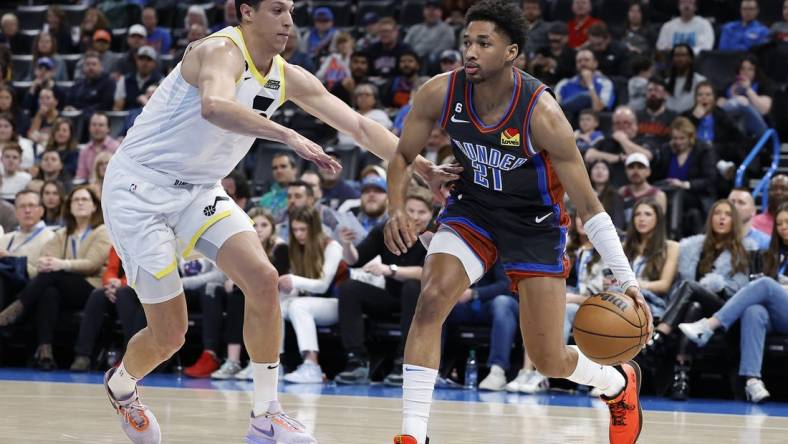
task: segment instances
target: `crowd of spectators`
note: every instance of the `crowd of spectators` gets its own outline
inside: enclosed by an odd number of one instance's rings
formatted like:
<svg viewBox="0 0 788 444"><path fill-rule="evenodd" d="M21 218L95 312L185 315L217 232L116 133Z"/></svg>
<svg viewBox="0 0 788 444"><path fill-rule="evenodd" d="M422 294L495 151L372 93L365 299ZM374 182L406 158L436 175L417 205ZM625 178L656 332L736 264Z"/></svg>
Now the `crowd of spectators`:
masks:
<svg viewBox="0 0 788 444"><path fill-rule="evenodd" d="M741 376L747 399L757 403L770 396L760 376L766 332L788 333L788 282L784 244L788 243L788 176L776 175L768 180L768 205L758 212L747 180L762 178L771 153L759 154L745 169L744 187L734 180L750 149L772 127L784 136L786 71L775 60L788 54L788 2L733 2L610 0L522 0L528 40L515 65L549 85L576 130L575 139L596 192L612 218L657 322L656 336L641 357L647 370L666 362L675 363L669 394L676 399L688 398L693 354L721 327L727 330L741 318ZM68 345L73 348L71 371L86 371L107 364L96 359L100 350L120 348L145 324L144 315L105 230L101 216L101 187L107 164L160 81L177 65L190 43L238 22L233 0L207 5L136 0L47 6L32 23L30 9L0 6L0 227L0 329L6 336L33 325L36 349L32 361L41 371L57 368L55 327L75 311L84 313ZM333 378L338 384L370 384L372 354L385 354L392 364L383 382L400 386L404 345L419 293L422 266L440 202L416 177L408 193L407 212L417 223L423 240L403 256L392 255L383 244L382 224L386 221L387 193L385 166L347 135L334 132L288 105L272 117L315 139L344 164L343 173L312 169L282 147L274 153L262 140L222 183L229 196L250 215L264 250L278 271L283 317L294 329L300 361L282 378L289 383L323 383L327 373L321 364L319 328L336 328L346 356L345 368ZM314 6L296 1L295 22L283 57L315 74L328 90L364 115L399 135L416 91L429 77L462 67L462 16L470 1L448 1L393 2L381 9L350 0L346 4ZM250 379L242 347L243 294L213 263L200 259L178 264L192 313L201 315L200 356L183 371L189 378ZM546 390L550 382L531 365L526 351L522 368L511 369L512 344L517 342L518 304L499 263L463 295L447 320L447 329L465 325L491 325L488 368L479 388L530 393ZM571 321L583 300L615 285L585 235L580 218L574 218L566 249L573 265L567 293L566 340L571 340ZM399 324L399 340L390 350L370 350L366 341L369 321ZM436 124L422 155L436 163L453 162L450 136ZM116 320L123 335L113 345L100 338L107 319ZM446 362L440 374L451 377L454 363Z"/></svg>

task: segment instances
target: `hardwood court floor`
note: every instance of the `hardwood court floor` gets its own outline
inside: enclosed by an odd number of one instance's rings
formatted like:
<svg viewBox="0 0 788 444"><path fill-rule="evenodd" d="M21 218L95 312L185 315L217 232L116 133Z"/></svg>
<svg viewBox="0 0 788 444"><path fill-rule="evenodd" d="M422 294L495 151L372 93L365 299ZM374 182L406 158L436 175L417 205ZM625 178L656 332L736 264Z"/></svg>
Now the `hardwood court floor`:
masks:
<svg viewBox="0 0 788 444"><path fill-rule="evenodd" d="M437 401L433 404L430 428L431 442L439 444L494 443L498 444L531 443L607 443L607 410L599 401L591 403L592 407L564 407L541 404L538 397L523 397L515 403L492 403ZM118 426L116 417L110 408L101 386L96 384L0 381L0 443L127 443ZM241 443L247 426L251 393L235 390L180 389L144 387L144 399L153 409L162 425L165 443ZM400 399L285 393L280 396L287 411L292 412L313 431L321 444L357 444L388 443L400 427ZM788 443L788 417L648 411L640 443L745 443Z"/></svg>

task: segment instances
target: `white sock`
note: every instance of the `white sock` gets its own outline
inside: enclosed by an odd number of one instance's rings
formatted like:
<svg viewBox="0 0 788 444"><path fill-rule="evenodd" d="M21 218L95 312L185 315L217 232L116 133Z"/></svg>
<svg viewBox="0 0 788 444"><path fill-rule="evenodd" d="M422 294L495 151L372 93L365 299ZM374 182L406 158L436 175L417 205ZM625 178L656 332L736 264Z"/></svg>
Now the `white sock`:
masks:
<svg viewBox="0 0 788 444"><path fill-rule="evenodd" d="M138 379L126 371L123 361L110 378L108 382L109 388L116 400L124 400L129 398L134 392Z"/></svg>
<svg viewBox="0 0 788 444"><path fill-rule="evenodd" d="M262 363L252 362L253 370L254 391L253 400L253 416L259 416L268 412L271 403L278 400L278 395L277 391L278 383L279 362L269 363Z"/></svg>
<svg viewBox="0 0 788 444"><path fill-rule="evenodd" d="M403 418L402 433L416 437L417 443L422 444L426 442L427 426L434 387L438 372L437 370L408 364L403 364Z"/></svg>
<svg viewBox="0 0 788 444"><path fill-rule="evenodd" d="M576 350L578 355L577 365L573 373L566 378L581 385L589 385L600 389L606 397L613 397L619 394L625 386L626 381L621 373L612 366L602 366L592 361L588 358L575 346L569 346Z"/></svg>

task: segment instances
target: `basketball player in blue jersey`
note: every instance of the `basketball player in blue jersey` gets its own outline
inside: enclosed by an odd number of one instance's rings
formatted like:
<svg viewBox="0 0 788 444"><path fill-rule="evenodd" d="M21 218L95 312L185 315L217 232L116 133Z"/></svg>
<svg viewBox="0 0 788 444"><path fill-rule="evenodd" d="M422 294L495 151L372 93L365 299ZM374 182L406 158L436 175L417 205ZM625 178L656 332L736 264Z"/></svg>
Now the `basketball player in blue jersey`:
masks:
<svg viewBox="0 0 788 444"><path fill-rule="evenodd" d="M214 261L245 293L244 341L253 364L254 402L246 441L250 443L312 443L316 441L299 422L284 414L277 400L278 361L281 317L277 286L278 276L262 249L248 217L224 192L219 182L239 163L257 137L281 142L320 167L336 171L342 167L313 142L267 119L288 99L339 130L349 134L362 145L388 161L394 157L397 138L381 126L351 110L344 102L329 94L314 76L280 58L292 26L292 0L235 0L240 26L229 27L190 45L181 63L165 78L140 115L108 167L103 188L104 218L131 284L135 288L146 312L147 326L132 338L120 366L105 373L105 387L111 403L121 417L121 427L133 443L157 444L161 441L161 430L154 415L139 399L135 383L171 356L182 346L188 323L185 299L175 257L197 251ZM415 169L434 185L445 178L457 178L450 168L439 168L422 158Z"/></svg>
<svg viewBox="0 0 788 444"><path fill-rule="evenodd" d="M566 231L570 221L562 202L566 189L584 223L588 236L627 294L647 313L649 329L652 319L614 227L595 194L574 141L572 129L549 89L536 79L512 66L525 43L523 13L508 0L482 0L468 9L464 34L464 68L432 78L416 95L399 143L397 155L388 168L389 190L404 190L406 166L415 160L437 121L450 134L455 157L464 169L439 217L440 227L430 243L422 277L422 289L407 341L403 371L403 434L395 436L395 444L426 444L427 424L440 353L440 336L443 322L463 293L500 258L520 298L522 332L528 352L540 373L600 388L610 409L609 437L612 444L630 444L636 442L643 422L639 399L640 369L633 360L614 367L595 364L575 347L566 347L562 333L569 262L565 253ZM385 231L387 246L396 254L401 254L418 241L414 226L404 211L404 193L389 193L389 219ZM483 436L477 442L490 442Z"/></svg>

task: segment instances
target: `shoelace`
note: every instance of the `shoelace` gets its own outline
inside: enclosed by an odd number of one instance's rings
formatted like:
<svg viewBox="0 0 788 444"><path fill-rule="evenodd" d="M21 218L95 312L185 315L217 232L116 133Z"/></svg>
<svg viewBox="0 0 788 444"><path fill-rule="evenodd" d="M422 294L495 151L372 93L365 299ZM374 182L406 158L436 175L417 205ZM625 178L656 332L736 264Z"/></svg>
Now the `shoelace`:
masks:
<svg viewBox="0 0 788 444"><path fill-rule="evenodd" d="M609 407L611 415L611 419L614 426L625 426L626 424L625 418L629 410L634 410L635 406L627 403L622 400L615 403L609 404Z"/></svg>
<svg viewBox="0 0 788 444"><path fill-rule="evenodd" d="M273 422L277 422L274 420L279 420L289 427L296 431L302 431L306 429L305 425L304 425L294 418L290 416L284 412L280 412L273 414L269 414L265 415Z"/></svg>
<svg viewBox="0 0 788 444"><path fill-rule="evenodd" d="M138 398L126 406L119 406L118 409L119 413L123 416L125 422L129 424L139 432L145 431L149 425L149 421L145 413L146 408L141 403Z"/></svg>

